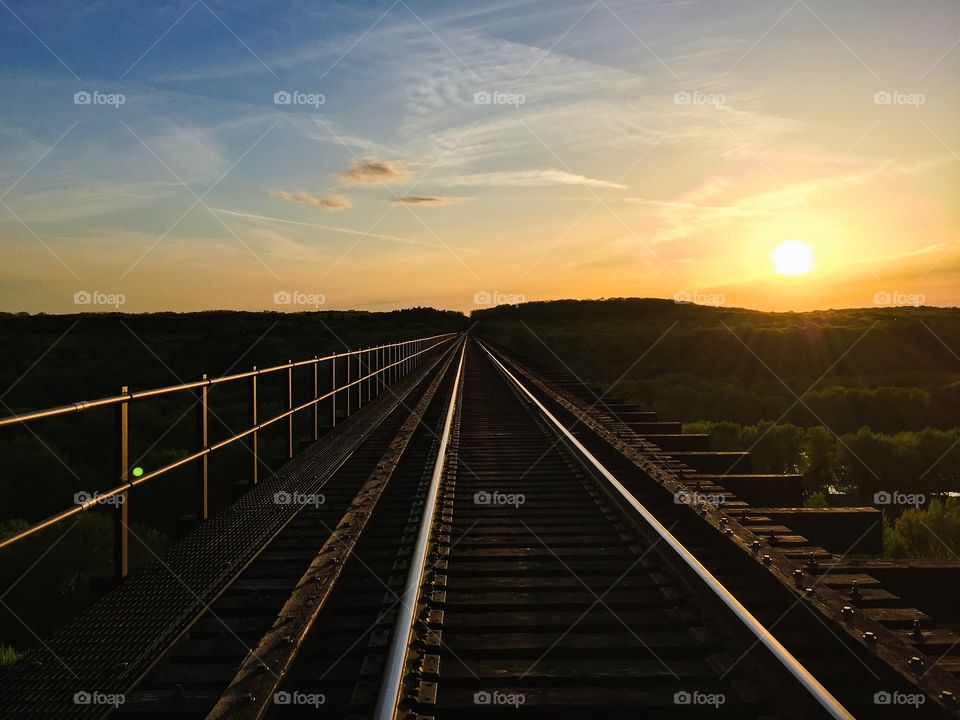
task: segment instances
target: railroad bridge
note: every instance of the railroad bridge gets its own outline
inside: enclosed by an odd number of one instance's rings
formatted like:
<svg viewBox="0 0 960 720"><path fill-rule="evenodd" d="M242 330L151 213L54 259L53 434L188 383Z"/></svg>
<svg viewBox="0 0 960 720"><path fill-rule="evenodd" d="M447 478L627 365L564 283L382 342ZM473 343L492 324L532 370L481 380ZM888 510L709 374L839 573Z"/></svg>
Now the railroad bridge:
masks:
<svg viewBox="0 0 960 720"><path fill-rule="evenodd" d="M876 560L881 541L880 513L871 508L802 509L801 477L753 472L749 452L711 452L708 436L687 433L651 410L600 393L568 375L526 363L469 334L451 334L393 343L175 386L139 391L5 418L0 426L43 422L45 418L111 406L116 417L116 484L0 541L0 550L88 510L114 514L114 580L98 600L0 674L0 715L6 717L217 718L394 718L663 717L808 718L956 717L960 692L957 635L888 584L890 567ZM186 465L196 469L197 527L146 569L128 574L129 520L140 487ZM183 391L197 397L197 448L164 467L135 474L128 464L129 406ZM250 450L250 478L236 502L211 514L209 457L233 443ZM249 426L214 442L208 430L207 390L224 383L243 383L249 398ZM284 378L286 409L269 419L258 416L258 381L271 374ZM267 470L257 440L268 427L283 429L286 462Z"/></svg>

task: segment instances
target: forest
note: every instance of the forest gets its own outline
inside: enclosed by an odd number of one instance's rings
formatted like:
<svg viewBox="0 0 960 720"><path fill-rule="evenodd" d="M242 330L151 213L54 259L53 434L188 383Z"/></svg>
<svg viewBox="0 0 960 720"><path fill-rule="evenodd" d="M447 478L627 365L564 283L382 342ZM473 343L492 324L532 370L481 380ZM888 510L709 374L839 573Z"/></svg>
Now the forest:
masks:
<svg viewBox="0 0 960 720"><path fill-rule="evenodd" d="M757 471L802 473L808 505L881 505L886 520L885 550L890 556L960 558L960 506L954 496L960 489L960 310L929 308L887 308L778 313L677 303L665 300L622 299L539 302L474 311L470 317L477 333L527 361L568 371L599 389L659 412L662 419L683 421L686 432L710 433L714 450L752 449ZM914 529L934 522L950 526L942 534L947 543L932 542ZM921 499L919 506L886 502L887 497Z"/></svg>

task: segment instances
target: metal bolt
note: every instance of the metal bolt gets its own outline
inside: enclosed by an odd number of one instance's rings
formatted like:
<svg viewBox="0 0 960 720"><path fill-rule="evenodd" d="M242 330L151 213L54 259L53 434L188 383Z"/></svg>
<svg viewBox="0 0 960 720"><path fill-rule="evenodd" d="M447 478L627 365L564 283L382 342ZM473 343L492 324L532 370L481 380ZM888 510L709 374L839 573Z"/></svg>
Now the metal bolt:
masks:
<svg viewBox="0 0 960 720"><path fill-rule="evenodd" d="M768 554L764 554L762 557L762 561L764 565L770 565L772 561L772 557Z"/></svg>
<svg viewBox="0 0 960 720"><path fill-rule="evenodd" d="M755 554L759 551L761 544L758 540L754 540L751 544L751 549L754 554Z"/></svg>
<svg viewBox="0 0 960 720"><path fill-rule="evenodd" d="M854 614L854 609L850 606L843 606L841 613L842 616L848 620L852 618Z"/></svg>
<svg viewBox="0 0 960 720"><path fill-rule="evenodd" d="M876 634L870 631L866 631L862 636L863 640L871 644L877 642Z"/></svg>
<svg viewBox="0 0 960 720"><path fill-rule="evenodd" d="M798 569L794 570L793 576L795 581L797 585L801 584L803 580L804 574L803 570L798 568Z"/></svg>
<svg viewBox="0 0 960 720"><path fill-rule="evenodd" d="M921 658L917 656L912 656L908 664L911 669L917 670L923 667L924 662Z"/></svg>
<svg viewBox="0 0 960 720"><path fill-rule="evenodd" d="M924 636L921 628L920 621L915 619L913 623L911 634L913 638L918 640L922 640Z"/></svg>
<svg viewBox="0 0 960 720"><path fill-rule="evenodd" d="M942 690L939 694L941 700L947 703L955 703L956 699L952 692L948 690Z"/></svg>

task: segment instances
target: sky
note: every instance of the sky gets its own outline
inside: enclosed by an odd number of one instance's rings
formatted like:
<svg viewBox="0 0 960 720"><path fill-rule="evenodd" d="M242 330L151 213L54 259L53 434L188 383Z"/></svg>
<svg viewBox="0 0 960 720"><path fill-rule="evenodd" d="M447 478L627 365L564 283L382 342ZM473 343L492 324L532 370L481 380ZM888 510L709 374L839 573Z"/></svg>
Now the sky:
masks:
<svg viewBox="0 0 960 720"><path fill-rule="evenodd" d="M463 310L528 300L638 296L777 310L922 304L960 305L960 7L956 0L700 0L293 2L0 1L0 310L60 313L84 311L387 309L423 305ZM779 273L770 256L786 242L814 258L807 272Z"/></svg>

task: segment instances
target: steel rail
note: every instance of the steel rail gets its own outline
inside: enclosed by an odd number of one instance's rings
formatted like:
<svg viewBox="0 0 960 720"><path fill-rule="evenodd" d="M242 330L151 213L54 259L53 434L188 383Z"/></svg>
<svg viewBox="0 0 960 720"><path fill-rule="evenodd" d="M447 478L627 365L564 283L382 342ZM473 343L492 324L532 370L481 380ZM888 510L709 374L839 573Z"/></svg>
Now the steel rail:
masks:
<svg viewBox="0 0 960 720"><path fill-rule="evenodd" d="M124 493L135 487L211 454L215 451L241 440L301 411L317 405L321 402L367 380L371 379L414 358L429 352L458 335L457 332L421 339L425 341L440 338L444 338L425 348L384 366L379 369L268 419L154 470L103 491L99 491L83 502L45 518L14 534L0 540L0 550L102 503L107 499ZM274 371L275 367L225 377L233 379ZM223 382L224 377L176 387L194 387ZM122 402L133 396L145 397L158 391L142 391L148 394L128 393L116 397ZM92 403L103 405L113 404L113 398L106 398ZM413 340L402 343L394 343L380 347L397 347L421 340ZM348 353L325 358L332 359L346 357ZM366 351L362 350L349 353L354 355ZM288 364L277 368L287 368L292 366ZM86 402L86 407L95 406Z"/></svg>
<svg viewBox="0 0 960 720"><path fill-rule="evenodd" d="M271 628L250 649L214 707L205 717L209 720L258 720L267 716L276 700L277 692L288 678L304 644L339 586L345 567L367 530L389 484L395 482L393 478L415 434L428 427L424 419L431 404L450 375L459 348L456 344L445 349L423 378L424 391L415 404L404 407L409 413L381 457L324 543L316 553L284 604Z"/></svg>
<svg viewBox="0 0 960 720"><path fill-rule="evenodd" d="M640 515L650 527L733 613L771 653L777 660L825 710L830 716L839 720L854 720L854 715L847 710L737 599L667 528L663 526L645 506L636 499L633 495L543 404L484 344L480 343L481 347L500 370L542 413L555 427Z"/></svg>
<svg viewBox="0 0 960 720"><path fill-rule="evenodd" d="M305 360L293 361L280 365L212 378L156 388L135 391L38 410L20 414L16 414L0 418L0 427L25 424L37 420L79 412L94 408L110 406L126 402L221 384L257 376L262 376L297 367L307 366L358 355L374 350L380 350L403 346L413 343L453 337L459 333L447 333L426 337L375 346Z"/></svg>
<svg viewBox="0 0 960 720"><path fill-rule="evenodd" d="M452 427L462 375L467 342L464 341L439 442L439 446L411 560L410 568L401 598L401 607L398 613L390 647L388 653L373 715L374 720L394 720L404 675L404 666L426 564L430 537Z"/></svg>

